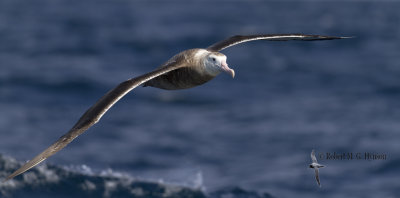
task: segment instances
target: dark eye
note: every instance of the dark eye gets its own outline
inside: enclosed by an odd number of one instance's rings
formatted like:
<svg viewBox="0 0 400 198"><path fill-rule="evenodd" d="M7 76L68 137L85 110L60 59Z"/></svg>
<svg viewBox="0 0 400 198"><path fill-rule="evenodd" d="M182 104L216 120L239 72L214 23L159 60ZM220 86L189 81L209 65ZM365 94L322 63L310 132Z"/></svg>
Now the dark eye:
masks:
<svg viewBox="0 0 400 198"><path fill-rule="evenodd" d="M211 59L214 61L216 61L216 59L214 58Z"/></svg>

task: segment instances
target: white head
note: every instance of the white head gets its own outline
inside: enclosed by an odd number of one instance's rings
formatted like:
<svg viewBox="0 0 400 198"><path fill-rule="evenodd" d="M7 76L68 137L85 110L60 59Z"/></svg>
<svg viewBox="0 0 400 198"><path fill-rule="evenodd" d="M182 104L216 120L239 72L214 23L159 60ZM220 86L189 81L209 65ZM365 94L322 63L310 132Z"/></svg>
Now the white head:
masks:
<svg viewBox="0 0 400 198"><path fill-rule="evenodd" d="M211 74L216 76L217 75L221 72L225 72L229 74L234 78L235 74L234 70L228 67L228 65L226 62L227 57L223 54L218 52L209 52L204 58L204 63L206 71Z"/></svg>

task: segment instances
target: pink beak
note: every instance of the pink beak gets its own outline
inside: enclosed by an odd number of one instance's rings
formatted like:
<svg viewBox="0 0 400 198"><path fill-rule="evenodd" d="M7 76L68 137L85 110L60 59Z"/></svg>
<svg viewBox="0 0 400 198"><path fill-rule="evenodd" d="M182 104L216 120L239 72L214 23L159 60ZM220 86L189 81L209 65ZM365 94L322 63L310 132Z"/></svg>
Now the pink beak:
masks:
<svg viewBox="0 0 400 198"><path fill-rule="evenodd" d="M233 79L235 75L235 71L233 69L229 68L228 64L224 61L223 61L221 65L222 70L227 73L231 75L232 77Z"/></svg>

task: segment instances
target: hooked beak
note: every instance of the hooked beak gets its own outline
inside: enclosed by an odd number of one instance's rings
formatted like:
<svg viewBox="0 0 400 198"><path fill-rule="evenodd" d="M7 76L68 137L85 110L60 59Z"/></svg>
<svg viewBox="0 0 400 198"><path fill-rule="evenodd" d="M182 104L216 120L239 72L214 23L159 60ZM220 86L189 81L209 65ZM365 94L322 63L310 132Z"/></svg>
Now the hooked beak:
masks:
<svg viewBox="0 0 400 198"><path fill-rule="evenodd" d="M223 71L231 75L232 77L233 79L235 75L235 71L233 69L229 68L226 62L224 62L226 61L222 62L221 67Z"/></svg>

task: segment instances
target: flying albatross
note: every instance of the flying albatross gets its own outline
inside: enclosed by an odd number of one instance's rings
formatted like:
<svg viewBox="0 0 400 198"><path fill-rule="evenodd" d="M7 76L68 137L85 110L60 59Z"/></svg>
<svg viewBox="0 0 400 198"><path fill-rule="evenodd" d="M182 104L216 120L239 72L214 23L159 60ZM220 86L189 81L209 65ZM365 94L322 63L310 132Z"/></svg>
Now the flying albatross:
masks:
<svg viewBox="0 0 400 198"><path fill-rule="evenodd" d="M309 168L313 168L315 172L315 175L318 186L321 187L319 176L319 168L322 168L326 166L319 164L316 158L315 154L315 150L313 149L311 153L311 156L312 162L309 166Z"/></svg>
<svg viewBox="0 0 400 198"><path fill-rule="evenodd" d="M154 87L169 90L185 89L197 86L208 82L222 72L225 72L234 77L235 73L233 69L229 68L226 61L227 57L219 51L238 44L250 41L259 40L277 41L298 40L306 41L323 40L343 39L349 37L324 36L318 35L292 34L264 34L258 35L234 36L216 43L204 49L196 48L183 51L174 56L165 63L153 71L125 81L121 83L113 89L108 92L103 96L92 106L84 113L78 121L66 134L62 136L49 147L7 177L5 181L23 173L37 165L49 157L53 155L62 149L77 137L87 130L93 125L97 123L104 114L118 101L130 91L140 85Z"/></svg>

